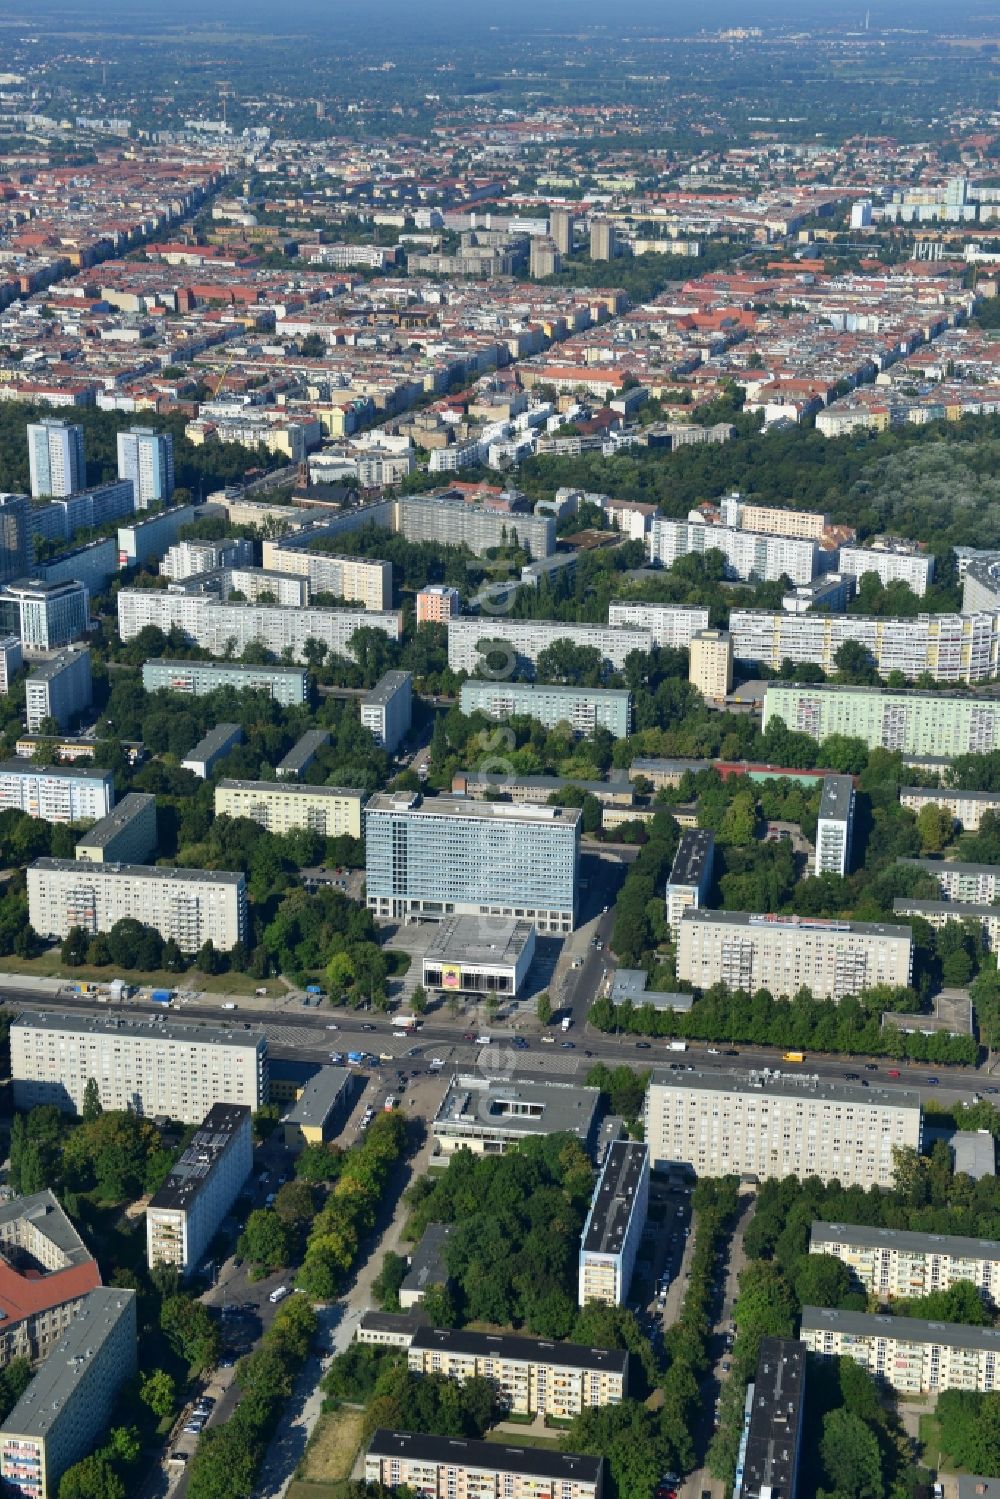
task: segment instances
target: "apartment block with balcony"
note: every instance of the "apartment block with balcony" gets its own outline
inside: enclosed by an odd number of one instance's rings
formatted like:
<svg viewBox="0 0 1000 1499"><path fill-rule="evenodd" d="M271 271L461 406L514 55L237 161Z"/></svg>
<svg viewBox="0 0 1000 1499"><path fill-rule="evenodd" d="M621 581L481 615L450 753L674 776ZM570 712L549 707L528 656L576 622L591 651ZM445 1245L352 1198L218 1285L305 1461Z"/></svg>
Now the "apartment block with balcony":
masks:
<svg viewBox="0 0 1000 1499"><path fill-rule="evenodd" d="M415 1330L408 1346L408 1368L419 1374L439 1373L460 1383L474 1376L492 1381L509 1410L518 1415L539 1414L567 1420L587 1409L620 1403L627 1393L628 1355L624 1351L591 1348L576 1344L509 1335L448 1330L422 1326Z"/></svg>
<svg viewBox="0 0 1000 1499"><path fill-rule="evenodd" d="M667 881L665 893L667 922L672 936L677 939L683 913L686 909L698 909L704 905L711 887L714 868L714 832L704 829L688 829L682 833Z"/></svg>
<svg viewBox="0 0 1000 1499"><path fill-rule="evenodd" d="M801 987L808 987L816 998L839 999L881 985L908 986L912 972L912 932L908 926L824 920L800 917L707 910L688 907L681 915L677 953L677 976L702 991L717 983L752 993L764 987L777 996L793 996Z"/></svg>
<svg viewBox="0 0 1000 1499"><path fill-rule="evenodd" d="M566 640L577 646L592 647L598 651L603 661L618 670L623 669L628 655L634 651L650 653L655 643L651 630L595 624L575 624L544 620L525 620L491 616L455 618L448 622L448 663L452 670L497 680L504 684L522 668L532 668L542 651L557 641ZM480 642L489 642L488 659L479 652Z"/></svg>
<svg viewBox="0 0 1000 1499"><path fill-rule="evenodd" d="M267 1041L261 1028L173 1021L162 1015L130 1016L22 1010L11 1026L11 1067L15 1107L26 1111L40 1104L54 1104L64 1112L81 1113L88 1080L95 1079L105 1110L131 1110L149 1118L161 1115L188 1123L200 1123L215 1103L243 1104L256 1113L269 1098Z"/></svg>
<svg viewBox="0 0 1000 1499"><path fill-rule="evenodd" d="M75 926L91 934L110 931L117 921L130 918L158 931L165 941L174 939L184 953L195 953L208 940L221 952L246 939L248 928L246 881L243 872L215 871L143 865L115 865L85 861L42 858L34 861L27 869L29 920L37 933L62 938Z"/></svg>
<svg viewBox="0 0 1000 1499"><path fill-rule="evenodd" d="M644 1142L620 1140L612 1143L600 1174L582 1235L578 1273L578 1302L581 1307L592 1301L618 1306L626 1303L639 1246L646 1223L649 1193L649 1148Z"/></svg>
<svg viewBox="0 0 1000 1499"><path fill-rule="evenodd" d="M606 728L616 738L628 737L632 722L632 694L624 689L594 689L562 685L471 679L462 683L460 694L460 709L466 716L478 710L499 721L519 715L533 718L550 728L564 722L577 734L590 737L598 726Z"/></svg>
<svg viewBox="0 0 1000 1499"><path fill-rule="evenodd" d="M0 762L0 810L13 809L48 822L61 823L102 819L110 812L114 802L113 772L90 767L64 766L43 767L19 757Z"/></svg>
<svg viewBox="0 0 1000 1499"><path fill-rule="evenodd" d="M147 1262L151 1270L158 1264L175 1265L183 1278L199 1268L203 1256L251 1172L253 1164L253 1144L250 1108L246 1105L220 1102L213 1105L162 1185L154 1194L146 1207Z"/></svg>
<svg viewBox="0 0 1000 1499"><path fill-rule="evenodd" d="M0 1428L0 1475L7 1490L26 1499L55 1499L63 1472L87 1453L112 1422L121 1386L134 1376L137 1365L136 1293L130 1289L98 1288L89 1292L70 1324Z"/></svg>
<svg viewBox="0 0 1000 1499"><path fill-rule="evenodd" d="M973 1283L988 1303L1000 1307L1000 1242L996 1241L860 1225L815 1221L811 1228L810 1253L830 1255L842 1261L865 1290L882 1301L922 1297L936 1291L946 1291L959 1280Z"/></svg>
<svg viewBox="0 0 1000 1499"><path fill-rule="evenodd" d="M613 601L609 604L608 625L617 628L635 628L649 631L656 645L662 648L688 648L694 635L709 628L709 608L696 608L631 601Z"/></svg>
<svg viewBox="0 0 1000 1499"><path fill-rule="evenodd" d="M165 659L155 659L144 662L142 671L143 686L146 691L168 690L200 697L229 685L236 691L263 691L283 706L304 702L308 695L308 674L304 669L284 666L248 665L232 662L200 661L181 661Z"/></svg>
<svg viewBox="0 0 1000 1499"><path fill-rule="evenodd" d="M725 1074L655 1071L645 1097L645 1132L653 1168L685 1167L700 1176L736 1174L759 1180L792 1175L851 1185L890 1187L894 1178L894 1150L902 1148L920 1149L923 1117L917 1092L828 1082L800 1074L758 1073Z"/></svg>
<svg viewBox="0 0 1000 1499"><path fill-rule="evenodd" d="M298 783L285 776L276 783L223 779L217 785L214 796L215 813L233 818L242 817L255 821L272 833L279 834L303 828L326 837L348 836L360 839L362 828L362 807L366 793L356 789Z"/></svg>
<svg viewBox="0 0 1000 1499"><path fill-rule="evenodd" d="M951 1389L984 1392L1000 1389L1000 1328L930 1322L919 1319L808 1307L802 1309L800 1336L808 1351L823 1357L849 1357L870 1373L877 1382L903 1395L928 1395Z"/></svg>
<svg viewBox="0 0 1000 1499"><path fill-rule="evenodd" d="M155 795L141 793L128 793L107 816L96 823L79 838L74 851L76 859L97 863L110 863L143 864L154 854L157 843L157 824Z"/></svg>
<svg viewBox="0 0 1000 1499"><path fill-rule="evenodd" d="M528 1446L516 1447L466 1439L446 1438L379 1428L373 1435L365 1456L364 1476L367 1483L380 1483L389 1489L410 1487L425 1499L603 1499L603 1458L582 1456Z"/></svg>
<svg viewBox="0 0 1000 1499"><path fill-rule="evenodd" d="M964 832L978 831L983 816L988 813L1000 817L1000 792L928 787L901 787L899 794L900 804L917 813L925 806L933 804L945 809Z"/></svg>
<svg viewBox="0 0 1000 1499"><path fill-rule="evenodd" d="M829 775L824 779L818 817L814 863L814 874L831 873L842 877L846 875L850 866L855 806L854 778L847 775Z"/></svg>

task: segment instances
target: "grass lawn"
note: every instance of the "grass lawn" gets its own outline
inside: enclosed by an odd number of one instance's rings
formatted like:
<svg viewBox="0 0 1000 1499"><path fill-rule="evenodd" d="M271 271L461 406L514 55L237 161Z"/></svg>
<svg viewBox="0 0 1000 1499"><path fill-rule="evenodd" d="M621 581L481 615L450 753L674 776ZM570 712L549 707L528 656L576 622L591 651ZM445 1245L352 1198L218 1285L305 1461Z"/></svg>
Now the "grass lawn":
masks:
<svg viewBox="0 0 1000 1499"><path fill-rule="evenodd" d="M364 1418L363 1410L344 1407L322 1415L309 1441L296 1475L308 1485L312 1499L330 1499L312 1492L315 1484L327 1485L349 1478L355 1457L361 1444ZM308 1499L305 1494L299 1499Z"/></svg>
<svg viewBox="0 0 1000 1499"><path fill-rule="evenodd" d="M288 1499L343 1499L347 1487L346 1480L340 1480L329 1483L318 1483L297 1479L293 1479L289 1484L286 1494Z"/></svg>
<svg viewBox="0 0 1000 1499"><path fill-rule="evenodd" d="M521 1446L528 1445L541 1448L558 1449L561 1445L559 1439L540 1436L530 1431L519 1432L515 1438L512 1433L499 1430L494 1430L486 1433L485 1441L502 1445L514 1445Z"/></svg>
<svg viewBox="0 0 1000 1499"><path fill-rule="evenodd" d="M966 1471L955 1466L949 1458L941 1452L939 1441L939 1427L936 1415L924 1414L919 1417L919 1437L922 1449L922 1463L933 1470L938 1470L945 1473L960 1473Z"/></svg>
<svg viewBox="0 0 1000 1499"><path fill-rule="evenodd" d="M140 986L202 990L209 993L231 993L252 996L258 987L267 987L269 995L275 997L288 994L283 984L273 979L266 984L240 972L206 976L192 970L180 974L163 971L138 972L110 967L101 968L84 965L72 968L62 964L56 950L32 960L10 955L0 958L0 967L5 972L71 981L88 981L107 984L115 977L123 978L126 982Z"/></svg>

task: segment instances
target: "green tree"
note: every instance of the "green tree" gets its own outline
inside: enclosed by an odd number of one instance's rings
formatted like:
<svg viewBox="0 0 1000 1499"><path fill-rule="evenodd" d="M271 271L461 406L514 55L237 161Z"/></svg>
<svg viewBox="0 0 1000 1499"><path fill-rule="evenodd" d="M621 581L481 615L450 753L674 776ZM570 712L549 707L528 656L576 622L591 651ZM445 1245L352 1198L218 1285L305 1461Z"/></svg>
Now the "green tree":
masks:
<svg viewBox="0 0 1000 1499"><path fill-rule="evenodd" d="M925 854L936 854L941 852L951 840L954 824L951 814L940 804L931 802L923 806L917 814L916 823L920 840L921 852Z"/></svg>
<svg viewBox="0 0 1000 1499"><path fill-rule="evenodd" d="M101 1100L99 1086L95 1078L91 1076L87 1081L84 1092L82 1111L82 1119L86 1124L95 1120L103 1113L103 1106Z"/></svg>
<svg viewBox="0 0 1000 1499"><path fill-rule="evenodd" d="M399 1311L399 1291L407 1272L407 1260L393 1251L387 1251L383 1258L381 1269L372 1284L372 1292L380 1307L386 1311Z"/></svg>
<svg viewBox="0 0 1000 1499"><path fill-rule="evenodd" d="M820 1452L823 1468L836 1494L852 1499L881 1499L884 1492L881 1454L877 1437L858 1417L843 1409L834 1409L824 1416Z"/></svg>
<svg viewBox="0 0 1000 1499"><path fill-rule="evenodd" d="M206 1307L185 1294L176 1294L164 1300L161 1307L160 1322L161 1328L174 1352L187 1363L193 1373L200 1373L217 1363L220 1345L219 1332Z"/></svg>
<svg viewBox="0 0 1000 1499"><path fill-rule="evenodd" d="M421 982L415 986L410 998L410 1008L415 1015L422 1015L426 1012L428 1001L427 991Z"/></svg>
<svg viewBox="0 0 1000 1499"><path fill-rule="evenodd" d="M140 1399L158 1417L162 1419L172 1414L176 1403L176 1390L173 1376L161 1368L156 1368L140 1376Z"/></svg>
<svg viewBox="0 0 1000 1499"><path fill-rule="evenodd" d="M252 1210L238 1242L238 1252L252 1264L257 1275L264 1276L287 1265L291 1255L291 1239L287 1223L272 1208Z"/></svg>
<svg viewBox="0 0 1000 1499"><path fill-rule="evenodd" d="M553 1013L553 1008L551 998L548 991L544 991L538 995L537 1006L537 1017L541 1025L548 1025L551 1021Z"/></svg>
<svg viewBox="0 0 1000 1499"><path fill-rule="evenodd" d="M105 1457L92 1453L66 1469L59 1482L59 1499L125 1499L125 1484Z"/></svg>

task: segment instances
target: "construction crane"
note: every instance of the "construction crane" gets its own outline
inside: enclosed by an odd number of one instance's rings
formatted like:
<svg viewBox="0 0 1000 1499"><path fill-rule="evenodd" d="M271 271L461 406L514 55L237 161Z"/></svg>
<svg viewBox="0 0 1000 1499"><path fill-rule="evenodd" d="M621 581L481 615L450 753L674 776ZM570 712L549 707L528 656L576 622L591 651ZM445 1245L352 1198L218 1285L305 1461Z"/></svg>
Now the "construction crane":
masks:
<svg viewBox="0 0 1000 1499"><path fill-rule="evenodd" d="M217 400L235 356L235 352L230 352L218 381L212 393L212 401Z"/></svg>

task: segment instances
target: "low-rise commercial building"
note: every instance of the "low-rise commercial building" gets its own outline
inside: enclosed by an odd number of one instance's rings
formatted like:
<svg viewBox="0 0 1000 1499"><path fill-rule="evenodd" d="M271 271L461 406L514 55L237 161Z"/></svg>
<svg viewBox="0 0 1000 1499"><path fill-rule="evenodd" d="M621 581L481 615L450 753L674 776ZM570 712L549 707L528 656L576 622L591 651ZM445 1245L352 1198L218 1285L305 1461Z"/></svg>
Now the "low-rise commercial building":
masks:
<svg viewBox="0 0 1000 1499"><path fill-rule="evenodd" d="M844 877L850 868L855 804L854 779L848 775L829 775L824 779L818 817L814 863L814 874L832 873Z"/></svg>
<svg viewBox="0 0 1000 1499"><path fill-rule="evenodd" d="M598 1180L582 1235L578 1273L578 1302L581 1307L592 1301L617 1306L626 1304L639 1246L645 1226L649 1194L649 1148L644 1142L620 1140L611 1144Z"/></svg>
<svg viewBox="0 0 1000 1499"><path fill-rule="evenodd" d="M947 810L963 831L977 831L985 813L1000 817L1000 792L957 790L949 788L921 787L901 787L899 794L900 804L917 813L926 805L936 805Z"/></svg>
<svg viewBox="0 0 1000 1499"><path fill-rule="evenodd" d="M805 1402L806 1356L802 1343L790 1338L765 1337L761 1339L755 1376L747 1391L745 1423L737 1460L733 1499L795 1499Z"/></svg>
<svg viewBox="0 0 1000 1499"><path fill-rule="evenodd" d="M304 828L326 837L348 836L360 839L362 828L362 809L365 793L357 789L305 784L282 778L278 783L222 779L216 787L214 801L216 815L247 818L258 823L272 833L283 834L294 829Z"/></svg>
<svg viewBox="0 0 1000 1499"><path fill-rule="evenodd" d="M35 661L26 681L26 717L29 732L37 732L45 719L54 719L61 731L67 729L74 718L92 705L92 677L90 651L86 646L75 645Z"/></svg>
<svg viewBox="0 0 1000 1499"><path fill-rule="evenodd" d="M450 1279L447 1263L447 1254L449 1243L456 1230L456 1224L431 1222L427 1225L419 1241L409 1256L407 1269L399 1290L399 1303L404 1312L412 1310L422 1302L429 1290L436 1287L443 1288L448 1286Z"/></svg>
<svg viewBox="0 0 1000 1499"><path fill-rule="evenodd" d="M580 1456L527 1446L519 1447L462 1439L377 1429L365 1454L365 1482L382 1484L390 1490L406 1486L427 1499L602 1499L603 1458Z"/></svg>
<svg viewBox="0 0 1000 1499"><path fill-rule="evenodd" d="M925 1321L920 1319L807 1307L802 1310L800 1336L808 1351L823 1357L850 1357L883 1385L907 1395L935 1393L948 1389L991 1391L1000 1388L1000 1329Z"/></svg>
<svg viewBox="0 0 1000 1499"><path fill-rule="evenodd" d="M162 1115L188 1123L200 1122L216 1102L244 1104L256 1113L268 1100L268 1047L262 1028L173 1021L161 1015L128 1016L23 1010L11 1026L11 1068L15 1106L25 1112L40 1104L54 1104L64 1112L81 1113L88 1080L96 1079L104 1110L130 1110L148 1117Z"/></svg>
<svg viewBox="0 0 1000 1499"><path fill-rule="evenodd" d="M57 766L43 767L19 758L0 762L0 810L11 808L48 822L72 822L101 819L109 813L114 802L113 772L90 767L76 766Z"/></svg>
<svg viewBox="0 0 1000 1499"><path fill-rule="evenodd" d="M85 861L42 858L34 861L27 869L29 918L35 931L44 936L65 937L74 926L91 934L110 931L117 921L131 918L158 931L165 941L173 939L185 953L196 953L207 940L219 951L227 951L247 937L247 900L245 875L241 872L209 871L161 866L108 864Z"/></svg>
<svg viewBox="0 0 1000 1499"><path fill-rule="evenodd" d="M297 1151L309 1145L326 1143L340 1131L348 1115L357 1090L358 1076L346 1068L335 1066L322 1066L307 1082L281 1121L286 1148Z"/></svg>
<svg viewBox="0 0 1000 1499"><path fill-rule="evenodd" d="M712 881L714 866L714 832L704 829L695 829L682 832L666 887L666 910L667 922L672 935L676 940L684 910L691 908L699 908L706 902Z"/></svg>
<svg viewBox="0 0 1000 1499"><path fill-rule="evenodd" d="M74 850L76 859L96 863L145 864L155 852L157 841L156 799L154 795L141 793L128 793L112 810L109 814L91 827L78 841Z"/></svg>
<svg viewBox="0 0 1000 1499"><path fill-rule="evenodd" d="M407 1349L408 1369L420 1374L440 1373L463 1384L467 1378L486 1378L494 1384L506 1409L517 1415L537 1414L568 1420L588 1408L620 1404L627 1392L627 1352L518 1336L439 1329L425 1326L416 1329Z"/></svg>
<svg viewBox="0 0 1000 1499"><path fill-rule="evenodd" d="M181 766L189 770L201 779L209 778L215 766L234 748L243 742L244 735L242 725L237 723L223 723L217 725L206 734L181 761Z"/></svg>
<svg viewBox="0 0 1000 1499"><path fill-rule="evenodd" d="M680 920L677 955L677 977L703 990L717 983L752 993L763 987L776 996L793 996L801 987L808 987L816 998L840 999L883 984L898 987L909 985L912 972L912 932L908 926L815 919L795 916L765 915L687 908Z"/></svg>
<svg viewBox="0 0 1000 1499"><path fill-rule="evenodd" d="M412 719L412 672L395 670L385 673L373 689L361 699L360 708L361 724L371 732L377 744L393 755L410 730Z"/></svg>
<svg viewBox="0 0 1000 1499"><path fill-rule="evenodd" d="M366 887L368 908L381 919L400 919L410 914L438 920L451 915L495 916L532 921L540 932L571 932L575 926L581 820L581 809L471 801L449 795L425 799L414 793L377 793L365 807Z"/></svg>
<svg viewBox="0 0 1000 1499"><path fill-rule="evenodd" d="M183 1277L198 1269L204 1254L243 1187L253 1165L253 1142L250 1108L243 1104L215 1103L210 1110L162 1185L153 1195L146 1209L147 1262L151 1270L158 1264L174 1265Z"/></svg>
<svg viewBox="0 0 1000 1499"><path fill-rule="evenodd" d="M440 922L422 958L422 983L425 988L449 994L494 995L501 1000L514 998L520 992L533 960L536 942L535 926L530 921L478 916L450 916Z"/></svg>
<svg viewBox="0 0 1000 1499"><path fill-rule="evenodd" d="M685 1166L700 1176L743 1175L758 1180L793 1175L852 1185L890 1187L893 1182L895 1149L920 1149L922 1135L920 1097L915 1091L826 1082L814 1077L762 1073L726 1074L655 1071L646 1095L645 1130L653 1168Z"/></svg>
<svg viewBox="0 0 1000 1499"><path fill-rule="evenodd" d="M597 726L606 728L616 738L626 738L632 729L632 694L626 689L595 689L521 682L469 679L460 688L460 709L466 716L478 711L500 721L519 716L534 718L548 728L566 722L577 735L592 736Z"/></svg>
<svg viewBox="0 0 1000 1499"><path fill-rule="evenodd" d="M418 1306L411 1312L387 1313L368 1310L364 1313L355 1332L355 1342L374 1346L408 1348L418 1328L428 1325L426 1316Z"/></svg>
<svg viewBox="0 0 1000 1499"><path fill-rule="evenodd" d="M308 675L305 669L285 666L247 665L233 662L189 661L155 659L144 662L142 670L143 687L148 691L169 690L195 696L204 696L223 687L231 687L236 691L263 691L284 707L305 701L308 695Z"/></svg>
<svg viewBox="0 0 1000 1499"><path fill-rule="evenodd" d="M500 1080L476 1074L453 1077L431 1125L435 1154L447 1156L464 1147L476 1154L502 1154L510 1144L533 1136L565 1132L573 1134L587 1150L592 1143L600 1098L598 1089L559 1083L542 1083L519 1079Z"/></svg>
<svg viewBox="0 0 1000 1499"><path fill-rule="evenodd" d="M958 1281L970 1281L993 1306L1000 1305L1000 1241L884 1228L876 1226L813 1221L810 1237L810 1253L833 1256L845 1264L866 1292L882 1300L919 1298L936 1291L946 1291Z"/></svg>
<svg viewBox="0 0 1000 1499"><path fill-rule="evenodd" d="M25 1358L33 1364L46 1359L54 1342L63 1334L88 1293L102 1283L99 1267L49 1188L28 1196L11 1198L0 1206L0 1367L6 1367L14 1358Z"/></svg>
<svg viewBox="0 0 1000 1499"><path fill-rule="evenodd" d="M63 1472L87 1453L112 1422L121 1386L135 1375L137 1364L136 1291L102 1287L91 1290L12 1411L0 1427L0 1475L6 1488L25 1499L55 1499Z"/></svg>

